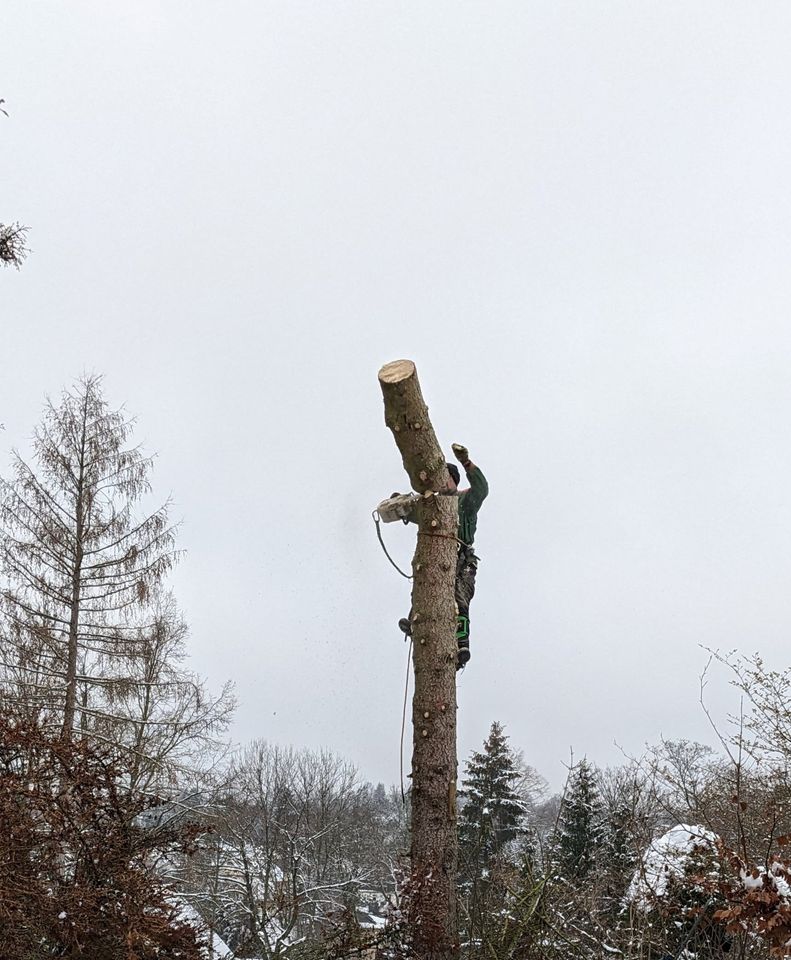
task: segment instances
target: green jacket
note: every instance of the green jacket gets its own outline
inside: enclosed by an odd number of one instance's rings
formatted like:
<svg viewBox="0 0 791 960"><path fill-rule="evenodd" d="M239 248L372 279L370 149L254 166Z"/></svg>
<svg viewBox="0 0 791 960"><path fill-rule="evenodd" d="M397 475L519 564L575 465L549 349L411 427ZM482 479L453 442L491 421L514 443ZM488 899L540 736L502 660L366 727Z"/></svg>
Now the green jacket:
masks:
<svg viewBox="0 0 791 960"><path fill-rule="evenodd" d="M475 464L470 464L469 469L464 469L470 484L470 488L459 493L458 497L459 501L458 505L459 519L458 538L468 545L473 545L477 524L477 515L483 501L487 496L489 491L488 482L479 468Z"/></svg>

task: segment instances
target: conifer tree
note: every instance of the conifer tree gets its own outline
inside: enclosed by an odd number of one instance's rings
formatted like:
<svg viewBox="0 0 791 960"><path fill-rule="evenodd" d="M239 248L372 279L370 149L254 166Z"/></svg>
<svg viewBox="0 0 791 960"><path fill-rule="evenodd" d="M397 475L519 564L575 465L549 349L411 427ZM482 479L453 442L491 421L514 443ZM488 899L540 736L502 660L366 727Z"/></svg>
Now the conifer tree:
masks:
<svg viewBox="0 0 791 960"><path fill-rule="evenodd" d="M112 410L104 397L99 376L87 376L63 393L57 405L48 401L42 422L34 433L32 462L14 453L12 480L0 480L0 603L4 633L0 647L0 684L5 702L23 713L43 717L49 729L58 726L65 740L88 736L122 746L134 757L132 780L135 787L172 774L173 763L187 752L204 747L213 734L227 725L233 701L227 688L216 699L207 695L201 682L182 667L185 626L163 583L176 558L175 528L168 519L168 503L151 512L138 511L149 495L153 461L130 443L134 422L121 410Z"/></svg>
<svg viewBox="0 0 791 960"><path fill-rule="evenodd" d="M509 746L501 724L494 722L481 752L473 752L467 763L461 791L462 804L459 819L460 882L462 927L463 942L493 949L500 932L497 920L507 908L509 883L506 878L518 872L517 859L509 845L523 832L527 805L517 791L522 777L518 758Z"/></svg>
<svg viewBox="0 0 791 960"><path fill-rule="evenodd" d="M473 752L466 764L466 770L460 793L463 803L459 819L460 848L467 875L484 868L501 852L504 846L522 832L527 805L516 790L521 776L517 766L518 760L508 743L501 724L493 722L482 752Z"/></svg>
<svg viewBox="0 0 791 960"><path fill-rule="evenodd" d="M603 829L602 846L603 857L608 873L615 884L615 889L622 892L626 888L629 878L633 875L637 862L634 846L634 811L628 804L622 803L608 813Z"/></svg>
<svg viewBox="0 0 791 960"><path fill-rule="evenodd" d="M174 529L168 522L166 505L144 519L135 519L131 508L147 490L152 461L126 445L132 425L122 412L110 410L102 395L99 378L90 377L63 394L59 405L48 403L43 421L34 434L34 465L14 454L14 481L2 483L3 565L8 584L3 592L5 612L18 655L15 667L16 695L28 696L57 715L66 738L100 709L90 696L92 687L103 692L129 676L124 664L138 644L137 625L131 615L143 606L174 561ZM122 669L105 669L113 661Z"/></svg>
<svg viewBox="0 0 791 960"><path fill-rule="evenodd" d="M584 758L569 771L565 794L562 802L559 821L559 832L556 847L557 865L566 877L578 879L588 875L595 861L596 853L602 843L604 831L603 826L603 804L598 790L594 768Z"/></svg>

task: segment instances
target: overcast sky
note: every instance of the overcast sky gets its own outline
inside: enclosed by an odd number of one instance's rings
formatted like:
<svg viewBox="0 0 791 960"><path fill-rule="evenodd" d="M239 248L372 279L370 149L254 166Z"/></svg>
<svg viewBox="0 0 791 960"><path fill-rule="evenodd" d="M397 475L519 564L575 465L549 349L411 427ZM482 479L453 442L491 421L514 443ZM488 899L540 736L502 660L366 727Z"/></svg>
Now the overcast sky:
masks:
<svg viewBox="0 0 791 960"><path fill-rule="evenodd" d="M706 646L762 652L772 666L787 664L791 629L791 57L791 4L778 2L562 2L223 2L37 2L7 5L0 20L0 91L11 117L0 116L0 221L29 223L32 254L21 271L0 273L0 464L29 437L44 401L85 370L104 373L107 398L138 416L138 439L159 455L153 483L162 499L172 493L186 555L172 584L191 624L192 663L215 687L232 678L241 701L233 736L336 749L374 780L396 781L406 650L395 621L409 609L408 588L382 557L369 513L380 498L408 484L384 418L376 371L392 358L414 358L440 442L464 441L490 481L491 493L479 516L479 589L472 608L472 661L459 682L460 757L480 744L494 718L506 724L514 745L556 786L570 751L609 764L662 736L712 741L697 697ZM716 717L738 706L723 672L713 673L708 695ZM414 545L414 528L387 527L388 545L406 565Z"/></svg>

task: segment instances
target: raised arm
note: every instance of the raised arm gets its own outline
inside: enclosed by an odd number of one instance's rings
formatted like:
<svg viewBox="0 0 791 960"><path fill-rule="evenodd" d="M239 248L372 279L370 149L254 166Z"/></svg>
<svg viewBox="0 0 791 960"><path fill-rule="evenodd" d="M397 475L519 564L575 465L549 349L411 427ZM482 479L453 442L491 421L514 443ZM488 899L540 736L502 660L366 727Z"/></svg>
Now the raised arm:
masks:
<svg viewBox="0 0 791 960"><path fill-rule="evenodd" d="M453 444L452 448L455 456L462 466L470 483L470 491L466 495L471 507L477 510L489 493L488 483L480 468L471 461L467 448L459 444Z"/></svg>

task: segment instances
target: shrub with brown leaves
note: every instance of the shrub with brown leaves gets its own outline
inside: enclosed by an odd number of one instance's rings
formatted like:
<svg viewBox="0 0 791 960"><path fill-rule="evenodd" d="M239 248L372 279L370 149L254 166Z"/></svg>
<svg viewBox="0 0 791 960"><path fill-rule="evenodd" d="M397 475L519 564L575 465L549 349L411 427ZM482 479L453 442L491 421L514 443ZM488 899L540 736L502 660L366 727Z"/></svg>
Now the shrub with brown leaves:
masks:
<svg viewBox="0 0 791 960"><path fill-rule="evenodd" d="M733 851L722 848L720 852L723 864L727 866L727 873L718 885L718 892L726 904L713 915L732 934L750 934L757 937L767 945L772 956L791 957L791 860L779 854L771 855L765 863L758 866L747 864Z"/></svg>
<svg viewBox="0 0 791 960"><path fill-rule="evenodd" d="M0 712L0 956L5 960L32 960L43 956L88 957L95 960L198 960L203 955L201 939L195 929L185 921L157 869L157 863L194 842L194 833L173 828L145 829L139 816L149 804L123 788L129 774L116 754L83 741L68 742L43 732L36 723Z"/></svg>

